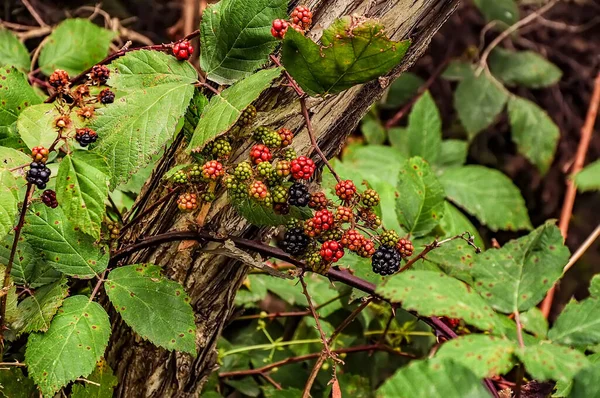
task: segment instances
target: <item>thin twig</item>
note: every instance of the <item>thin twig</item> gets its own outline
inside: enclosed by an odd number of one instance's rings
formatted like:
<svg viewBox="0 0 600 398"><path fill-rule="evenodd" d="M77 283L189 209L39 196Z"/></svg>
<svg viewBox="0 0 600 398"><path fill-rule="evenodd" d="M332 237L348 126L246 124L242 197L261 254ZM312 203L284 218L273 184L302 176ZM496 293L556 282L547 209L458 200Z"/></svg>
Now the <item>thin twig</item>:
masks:
<svg viewBox="0 0 600 398"><path fill-rule="evenodd" d="M108 199L113 209L117 215L122 225L124 222L124 220L122 215L120 211L111 196L112 195L108 195Z"/></svg>
<svg viewBox="0 0 600 398"><path fill-rule="evenodd" d="M319 320L319 316L312 302L312 298L309 293L307 289L307 285L302 274L301 276L300 274L299 279L302 286L303 292L307 300L310 311L315 321L317 330L318 330L321 339L324 347L324 351L325 351L327 355L333 357L334 354L331 351L328 343L328 339L326 338L325 333L322 328Z"/></svg>
<svg viewBox="0 0 600 398"><path fill-rule="evenodd" d="M36 21L41 27L46 27L48 26L43 20L32 5L30 4L28 0L21 0L21 1L25 6Z"/></svg>
<svg viewBox="0 0 600 398"><path fill-rule="evenodd" d="M264 378L278 390L282 390L282 388L280 384L276 382L273 378L266 373L260 373L260 376Z"/></svg>
<svg viewBox="0 0 600 398"><path fill-rule="evenodd" d="M90 296L89 301L93 301L101 286L105 280L106 273L108 272L108 269L104 271L101 276L98 276L98 281L95 286Z"/></svg>
<svg viewBox="0 0 600 398"><path fill-rule="evenodd" d="M28 366L24 363L20 363L22 362L14 361L16 362L0 362L0 366L10 366L19 367L23 367Z"/></svg>
<svg viewBox="0 0 600 398"><path fill-rule="evenodd" d="M594 127L600 105L600 71L594 81L594 88L590 102L585 122L581 130L581 135L574 163L571 170L571 174L573 175L580 171L583 167L588 149L591 140ZM564 241L567 238L570 220L572 215L577 189L574 182L571 178L567 178L566 182L567 188L560 217L559 225ZM556 284L548 292L541 306L541 310L546 320L550 313L555 292Z"/></svg>
<svg viewBox="0 0 600 398"><path fill-rule="evenodd" d="M123 236L123 233L139 220L156 209L156 208L179 192L179 190L182 188L178 186L161 198L155 202L147 208L134 218L126 223L121 229L121 236Z"/></svg>
<svg viewBox="0 0 600 398"><path fill-rule="evenodd" d="M592 233L588 237L584 242L575 252L571 257L568 262L563 269L563 274L567 272L582 256L589 248L600 235L600 225L598 225Z"/></svg>
<svg viewBox="0 0 600 398"><path fill-rule="evenodd" d="M522 323L521 323L519 311L517 310L518 311L514 311L514 317L517 328L517 336L520 348L524 348L523 331Z"/></svg>
<svg viewBox="0 0 600 398"><path fill-rule="evenodd" d="M90 384L97 386L101 386L101 384L84 378L79 377L81 378L77 378L76 381L80 381L85 383Z"/></svg>

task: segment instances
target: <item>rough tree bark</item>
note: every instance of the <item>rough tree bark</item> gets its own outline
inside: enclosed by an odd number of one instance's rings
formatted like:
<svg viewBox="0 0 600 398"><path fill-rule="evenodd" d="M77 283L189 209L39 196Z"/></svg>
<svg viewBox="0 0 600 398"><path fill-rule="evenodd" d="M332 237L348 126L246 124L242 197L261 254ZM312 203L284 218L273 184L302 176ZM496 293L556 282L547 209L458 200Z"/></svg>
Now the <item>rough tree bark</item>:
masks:
<svg viewBox="0 0 600 398"><path fill-rule="evenodd" d="M107 357L120 380L115 396L128 398L139 397L197 397L208 376L216 367L216 342L231 313L234 297L248 270L246 266L235 260L205 252L217 246L213 243L202 244L185 242L166 244L139 252L126 259L125 263L149 262L162 266L167 275L183 284L191 298L196 315L197 331L196 341L198 354L196 358L159 349L135 335L113 311L113 331ZM343 142L369 108L381 95L385 87L411 65L422 54L432 37L456 7L458 0L314 0L306 2L314 11L314 27L310 34L314 39L337 17L354 14L378 18L383 22L389 35L395 40L411 38L413 43L403 63L384 78L324 99L311 99L308 104L320 146L329 158L337 154ZM298 133L294 145L298 153L306 153L310 146L297 98L290 89L278 87L266 91L257 102L259 115L257 123L278 128L283 125ZM175 211L174 198L154 210L128 231L125 242L172 230L185 230L193 228L197 214L183 215ZM270 232L250 226L232 210L222 195L212 205L207 217L206 227L220 233L259 239ZM164 195L160 181L162 174L176 163L187 160L181 143L177 140L162 158L138 199L137 208L142 211ZM238 162L247 152L248 144L236 150L231 161Z"/></svg>

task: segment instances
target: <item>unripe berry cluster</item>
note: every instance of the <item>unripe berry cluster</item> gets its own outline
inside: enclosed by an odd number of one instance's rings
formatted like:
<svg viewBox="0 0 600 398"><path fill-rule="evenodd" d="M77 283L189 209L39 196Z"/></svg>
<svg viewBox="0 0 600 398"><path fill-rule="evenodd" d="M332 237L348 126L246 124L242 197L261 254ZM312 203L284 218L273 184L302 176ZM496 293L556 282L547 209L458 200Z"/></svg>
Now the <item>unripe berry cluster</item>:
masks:
<svg viewBox="0 0 600 398"><path fill-rule="evenodd" d="M302 34L309 28L312 23L312 13L308 7L304 6L296 6L290 15L289 21L281 19L277 19L272 22L271 34L278 39L283 39L288 28L290 27Z"/></svg>

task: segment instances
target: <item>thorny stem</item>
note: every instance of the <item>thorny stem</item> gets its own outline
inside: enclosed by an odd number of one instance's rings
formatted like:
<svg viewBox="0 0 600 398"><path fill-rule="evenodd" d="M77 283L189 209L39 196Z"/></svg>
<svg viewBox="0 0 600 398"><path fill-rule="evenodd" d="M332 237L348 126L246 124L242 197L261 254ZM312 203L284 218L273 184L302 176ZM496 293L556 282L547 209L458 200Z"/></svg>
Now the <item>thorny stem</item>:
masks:
<svg viewBox="0 0 600 398"><path fill-rule="evenodd" d="M21 232L23 226L29 200L34 188L33 184L28 182L27 185L25 196L19 217L18 223L16 227L8 263L7 264L4 271L4 277L2 289L3 291L8 289L10 282L10 276ZM0 297L0 358L2 358L4 350L4 337L6 310L7 298L7 294Z"/></svg>

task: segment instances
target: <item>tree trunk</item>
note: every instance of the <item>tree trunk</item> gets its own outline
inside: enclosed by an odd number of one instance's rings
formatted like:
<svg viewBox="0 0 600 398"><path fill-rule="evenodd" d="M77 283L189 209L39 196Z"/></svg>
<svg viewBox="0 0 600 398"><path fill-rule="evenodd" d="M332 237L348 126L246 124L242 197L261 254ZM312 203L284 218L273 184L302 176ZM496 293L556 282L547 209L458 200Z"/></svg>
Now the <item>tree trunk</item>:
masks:
<svg viewBox="0 0 600 398"><path fill-rule="evenodd" d="M115 395L119 397L197 397L206 379L216 367L216 343L233 307L234 297L248 270L246 266L237 261L205 251L219 246L214 243L175 242L141 251L130 256L123 264L149 262L162 266L169 277L182 283L190 297L196 315L197 333L196 339L197 357L167 351L155 347L134 334L115 313L111 313L113 332L106 357L120 380ZM310 34L315 39L335 18L345 15L358 14L381 19L391 39L397 40L411 38L413 43L403 63L384 78L348 90L336 96L309 100L308 104L318 141L325 154L330 158L338 153L348 134L352 131L371 105L380 97L385 87L411 65L422 54L432 37L456 7L458 0L311 0L308 5L314 10L314 27ZM259 113L257 123L278 128L284 125L297 133L294 145L298 153L308 153L310 145L297 99L292 91L281 87L267 90L256 103ZM179 214L174 204L175 198L171 198L152 211L128 231L123 244L170 230L187 230L195 228L196 214ZM221 194L212 205L206 219L206 228L222 234L258 239L273 231L252 227L234 212ZM159 163L136 202L137 211L142 211L164 195L160 180L163 174L176 163L187 161L181 142L176 140ZM232 155L233 163L243 159L250 144L245 144Z"/></svg>

